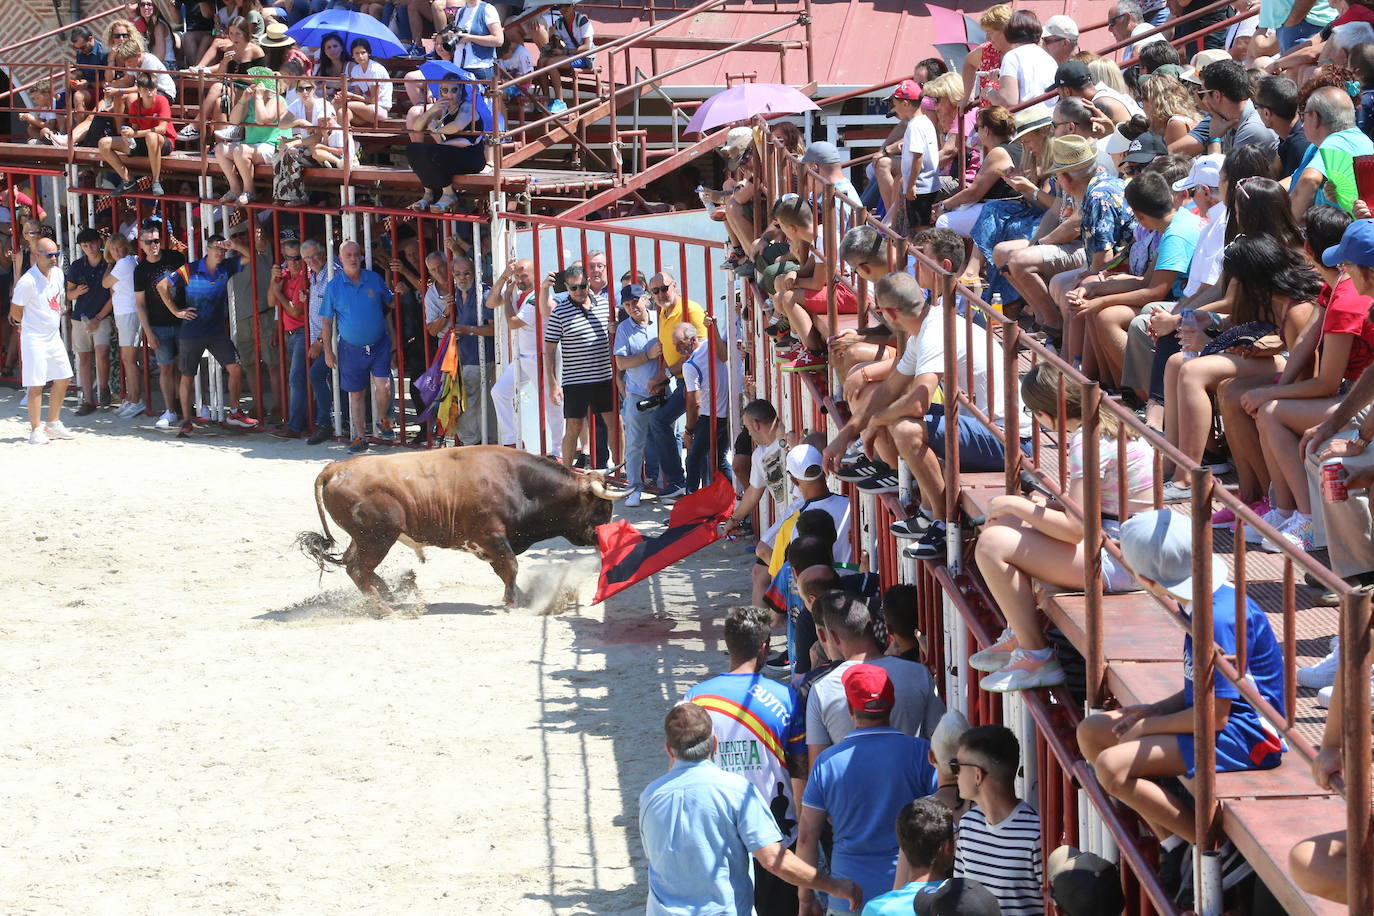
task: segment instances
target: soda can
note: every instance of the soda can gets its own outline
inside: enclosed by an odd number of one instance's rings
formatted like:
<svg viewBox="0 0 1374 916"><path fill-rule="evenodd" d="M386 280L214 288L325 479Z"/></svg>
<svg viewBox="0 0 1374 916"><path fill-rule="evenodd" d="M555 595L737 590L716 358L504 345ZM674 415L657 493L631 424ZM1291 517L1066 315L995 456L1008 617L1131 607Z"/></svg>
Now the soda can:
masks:
<svg viewBox="0 0 1374 916"><path fill-rule="evenodd" d="M1323 461L1320 468L1321 474L1321 487L1324 500L1331 503L1345 502L1348 498L1348 490L1346 484L1346 471L1343 465L1343 459L1338 457Z"/></svg>

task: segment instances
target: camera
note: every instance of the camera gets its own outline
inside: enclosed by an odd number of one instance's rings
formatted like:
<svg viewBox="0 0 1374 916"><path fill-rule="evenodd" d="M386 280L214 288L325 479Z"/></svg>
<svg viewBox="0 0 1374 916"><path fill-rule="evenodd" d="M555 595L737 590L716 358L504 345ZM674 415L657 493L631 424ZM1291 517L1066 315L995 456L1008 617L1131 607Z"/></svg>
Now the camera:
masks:
<svg viewBox="0 0 1374 916"><path fill-rule="evenodd" d="M659 393L636 401L636 409L641 412L645 412L653 410L668 402L669 396L667 393Z"/></svg>
<svg viewBox="0 0 1374 916"><path fill-rule="evenodd" d="M553 292L558 293L563 293L567 292L566 275L566 271L562 270L549 274L553 281Z"/></svg>

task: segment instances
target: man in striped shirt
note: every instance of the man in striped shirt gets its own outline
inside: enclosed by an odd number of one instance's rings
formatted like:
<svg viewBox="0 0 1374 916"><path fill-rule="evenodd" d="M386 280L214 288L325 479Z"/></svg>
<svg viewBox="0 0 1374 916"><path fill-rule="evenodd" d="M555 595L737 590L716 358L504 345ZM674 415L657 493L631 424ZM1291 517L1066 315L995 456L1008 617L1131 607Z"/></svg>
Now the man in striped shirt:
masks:
<svg viewBox="0 0 1374 916"><path fill-rule="evenodd" d="M1041 916L1044 912L1039 814L1016 795L1014 782L1019 764L1019 741L1009 729L1000 725L986 725L968 729L961 737L953 765L960 796L975 803L960 819L955 850L954 877L971 877L987 887L997 898L1004 916Z"/></svg>
<svg viewBox="0 0 1374 916"><path fill-rule="evenodd" d="M545 367L548 390L554 405L561 405L565 422L562 449L563 460L570 465L576 455L577 443L589 414L600 416L594 432L594 467L607 466L609 429L613 428L611 416L614 408L611 340L607 325L609 307L605 295L592 293L582 266L574 265L563 271L567 292L552 300L552 308L544 329ZM540 309L549 309L556 275L551 273L543 281L540 292ZM562 386L558 382L557 367L560 350L562 357Z"/></svg>

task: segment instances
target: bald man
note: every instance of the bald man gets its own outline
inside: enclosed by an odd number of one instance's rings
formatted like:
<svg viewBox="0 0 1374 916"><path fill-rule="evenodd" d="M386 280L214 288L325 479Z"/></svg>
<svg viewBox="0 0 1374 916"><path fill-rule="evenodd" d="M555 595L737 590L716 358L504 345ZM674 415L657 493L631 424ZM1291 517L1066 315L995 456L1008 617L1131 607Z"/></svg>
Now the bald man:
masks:
<svg viewBox="0 0 1374 916"><path fill-rule="evenodd" d="M391 323L386 320L385 307L391 297L380 276L364 267L362 248L356 241L347 241L338 249L342 267L327 284L320 312L326 363L332 369L338 367L341 389L349 394L351 435L348 451L357 455L370 447L365 434L366 394L370 378L373 395L373 429L376 436L389 439L394 433L385 420L391 397L391 376L396 350ZM337 346L333 336L336 323L338 332Z"/></svg>

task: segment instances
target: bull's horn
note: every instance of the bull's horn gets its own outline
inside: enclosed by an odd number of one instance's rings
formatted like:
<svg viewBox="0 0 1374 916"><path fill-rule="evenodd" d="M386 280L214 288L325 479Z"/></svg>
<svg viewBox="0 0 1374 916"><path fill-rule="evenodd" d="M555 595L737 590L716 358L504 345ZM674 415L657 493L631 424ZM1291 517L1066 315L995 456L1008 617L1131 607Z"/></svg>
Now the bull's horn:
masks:
<svg viewBox="0 0 1374 916"><path fill-rule="evenodd" d="M614 501L626 498L633 491L629 490L613 490L607 487L602 476L598 475L594 475L589 478L590 487L594 495L607 500Z"/></svg>

